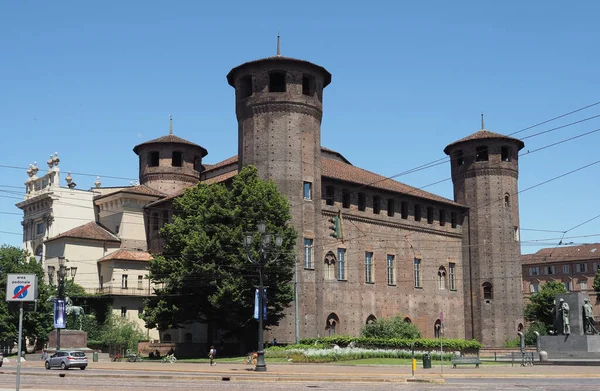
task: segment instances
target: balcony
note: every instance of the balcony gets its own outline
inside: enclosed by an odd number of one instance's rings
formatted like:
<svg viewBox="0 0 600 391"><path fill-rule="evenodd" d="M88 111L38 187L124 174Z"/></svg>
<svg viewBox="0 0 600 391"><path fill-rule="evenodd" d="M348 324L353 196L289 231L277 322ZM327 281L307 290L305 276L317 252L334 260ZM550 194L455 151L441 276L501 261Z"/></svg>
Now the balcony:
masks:
<svg viewBox="0 0 600 391"><path fill-rule="evenodd" d="M148 287L140 288L125 288L109 286L108 287L98 288L90 288L86 289L86 292L101 295L129 296L153 296L153 289Z"/></svg>

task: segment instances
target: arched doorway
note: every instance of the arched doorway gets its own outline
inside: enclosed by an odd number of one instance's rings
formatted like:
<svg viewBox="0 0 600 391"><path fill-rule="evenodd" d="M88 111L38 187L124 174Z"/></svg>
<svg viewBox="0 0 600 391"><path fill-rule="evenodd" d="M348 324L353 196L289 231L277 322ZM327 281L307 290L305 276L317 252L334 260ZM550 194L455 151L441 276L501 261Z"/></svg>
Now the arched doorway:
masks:
<svg viewBox="0 0 600 391"><path fill-rule="evenodd" d="M338 328L340 322L338 317L335 313L331 313L328 317L326 322L325 333L326 336L332 336L336 335L336 328Z"/></svg>

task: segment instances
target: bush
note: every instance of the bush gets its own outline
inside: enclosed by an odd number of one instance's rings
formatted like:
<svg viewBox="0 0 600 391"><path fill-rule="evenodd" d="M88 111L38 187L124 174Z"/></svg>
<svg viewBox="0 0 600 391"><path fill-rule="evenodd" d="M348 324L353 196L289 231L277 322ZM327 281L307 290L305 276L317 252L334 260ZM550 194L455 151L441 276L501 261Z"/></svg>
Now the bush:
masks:
<svg viewBox="0 0 600 391"><path fill-rule="evenodd" d="M387 349L411 349L411 344L414 343L414 348L430 350L439 348L440 343L439 339L426 339L422 338L416 339L409 339L395 338L387 339L344 336L333 336L335 337L315 338L308 338L300 340L300 344L309 345L313 347L315 343L329 345L337 345L344 348L354 341L355 347ZM455 351L474 350L478 350L484 346L478 341L474 340L443 339L443 343L444 349Z"/></svg>
<svg viewBox="0 0 600 391"><path fill-rule="evenodd" d="M361 337L386 339L397 338L414 339L421 338L421 334L417 327L411 323L405 322L399 315L390 319L382 318L372 323L365 325L361 331Z"/></svg>

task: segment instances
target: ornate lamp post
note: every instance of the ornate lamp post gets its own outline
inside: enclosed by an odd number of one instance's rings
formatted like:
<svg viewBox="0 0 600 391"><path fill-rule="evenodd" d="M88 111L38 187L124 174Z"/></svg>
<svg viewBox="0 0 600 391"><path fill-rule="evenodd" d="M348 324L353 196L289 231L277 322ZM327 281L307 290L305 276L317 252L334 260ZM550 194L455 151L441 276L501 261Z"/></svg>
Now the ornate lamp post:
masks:
<svg viewBox="0 0 600 391"><path fill-rule="evenodd" d="M62 300L64 303L65 295L65 279L67 272L65 261L65 257L58 257L59 267L57 272L58 286L58 300ZM56 351L60 350L60 333L61 329L57 327L57 342Z"/></svg>
<svg viewBox="0 0 600 391"><path fill-rule="evenodd" d="M251 251L254 247L252 246L256 233L252 234L246 234L244 238L244 245L249 262L253 264L257 265L259 273L258 315L259 324L258 329L258 356L255 371L267 371L266 364L264 360L264 330L263 326L264 308L264 295L263 276L264 266L270 262L275 262L279 255L279 251L283 243L283 239L280 235L275 236L274 246L272 242L272 235L266 232L266 224L260 221L257 226L259 238L258 246L258 258L254 259L251 255ZM268 258L273 257L273 259Z"/></svg>

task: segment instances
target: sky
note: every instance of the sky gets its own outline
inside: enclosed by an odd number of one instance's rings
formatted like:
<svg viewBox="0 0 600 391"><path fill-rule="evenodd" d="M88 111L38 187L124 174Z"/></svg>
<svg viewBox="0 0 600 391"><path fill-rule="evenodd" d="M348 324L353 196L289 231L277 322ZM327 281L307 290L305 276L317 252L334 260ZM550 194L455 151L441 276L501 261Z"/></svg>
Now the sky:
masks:
<svg viewBox="0 0 600 391"><path fill-rule="evenodd" d="M59 152L61 172L71 171L78 188L89 189L99 174L103 186L127 185L138 177L137 155L131 150L136 144L168 134L170 114L175 135L204 146L209 152L203 163L215 163L238 153L234 92L224 78L230 69L244 62L275 55L277 31L281 34L281 55L307 60L325 67L334 77L324 92L322 145L340 152L354 165L390 177L444 157L443 147L480 129L480 114L485 113L486 130L525 139L520 161L519 194L522 253L530 253L562 242L575 244L600 242L599 174L600 116L598 2L522 1L255 1L202 2L198 1L25 1L0 1L0 38L3 44L0 65L0 244L21 245L21 212L14 204L23 199L27 167L36 160L43 173L50 153ZM394 178L453 200L449 163ZM577 111L530 129L525 128Z"/></svg>

